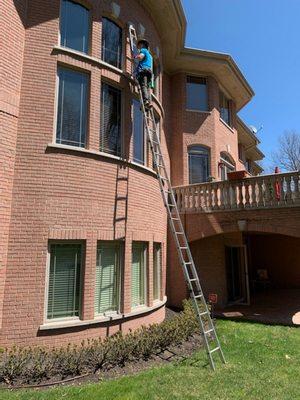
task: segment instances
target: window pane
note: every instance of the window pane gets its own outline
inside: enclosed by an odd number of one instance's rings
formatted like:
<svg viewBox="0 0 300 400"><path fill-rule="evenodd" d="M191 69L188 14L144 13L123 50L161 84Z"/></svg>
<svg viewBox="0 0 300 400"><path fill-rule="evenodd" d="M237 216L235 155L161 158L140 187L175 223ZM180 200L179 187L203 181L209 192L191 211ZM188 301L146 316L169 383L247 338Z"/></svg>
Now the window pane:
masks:
<svg viewBox="0 0 300 400"><path fill-rule="evenodd" d="M207 86L206 78L189 77L187 79L187 100L186 109L191 110L208 111L208 103Z"/></svg>
<svg viewBox="0 0 300 400"><path fill-rule="evenodd" d="M146 302L146 263L145 256L146 244L142 242L136 242L132 244L132 254L131 277L131 304L133 308L140 305L144 305Z"/></svg>
<svg viewBox="0 0 300 400"><path fill-rule="evenodd" d="M47 319L77 316L79 315L79 308L81 265L81 244L53 244L50 248L50 265L49 282Z"/></svg>
<svg viewBox="0 0 300 400"><path fill-rule="evenodd" d="M107 84L102 83L101 96L101 126L100 149L101 151L120 156L121 154L121 91Z"/></svg>
<svg viewBox="0 0 300 400"><path fill-rule="evenodd" d="M122 29L112 21L106 18L102 18L102 60L120 69L121 69L122 65Z"/></svg>
<svg viewBox="0 0 300 400"><path fill-rule="evenodd" d="M89 11L84 7L80 4L67 0L62 0L61 21L61 45L67 47L86 53L88 53L89 39Z"/></svg>
<svg viewBox="0 0 300 400"><path fill-rule="evenodd" d="M221 119L225 122L230 126L231 125L230 106L230 102L224 94L223 92L220 92L220 115Z"/></svg>
<svg viewBox="0 0 300 400"><path fill-rule="evenodd" d="M96 314L112 311L119 311L119 301L120 279L120 244L112 242L104 242L99 245L96 269L95 305L95 310Z"/></svg>
<svg viewBox="0 0 300 400"><path fill-rule="evenodd" d="M199 146L195 146L189 150L189 176L190 184L197 183L207 182L209 175L209 152L206 148Z"/></svg>
<svg viewBox="0 0 300 400"><path fill-rule="evenodd" d="M140 109L140 102L136 100L133 100L133 158L135 162L142 164L144 164L145 160L145 138L144 131L143 114L141 110Z"/></svg>
<svg viewBox="0 0 300 400"><path fill-rule="evenodd" d="M155 96L159 97L160 81L160 68L159 64L155 63L153 65L153 91L155 95Z"/></svg>
<svg viewBox="0 0 300 400"><path fill-rule="evenodd" d="M85 147L86 142L87 120L87 95L89 78L87 74L59 67L58 71L59 83L58 105L56 142L62 144Z"/></svg>
<svg viewBox="0 0 300 400"><path fill-rule="evenodd" d="M157 300L161 298L161 269L162 261L161 248L161 244L159 243L154 243L153 252L153 300Z"/></svg>

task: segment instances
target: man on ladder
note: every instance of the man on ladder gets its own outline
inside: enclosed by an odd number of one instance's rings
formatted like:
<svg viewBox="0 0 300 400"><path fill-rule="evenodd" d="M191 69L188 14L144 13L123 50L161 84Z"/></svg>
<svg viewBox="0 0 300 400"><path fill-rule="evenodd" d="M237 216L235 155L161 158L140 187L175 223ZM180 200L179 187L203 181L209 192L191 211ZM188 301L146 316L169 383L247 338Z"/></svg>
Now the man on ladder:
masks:
<svg viewBox="0 0 300 400"><path fill-rule="evenodd" d="M138 62L136 73L136 77L138 81L141 88L144 105L145 109L148 110L151 108L151 95L150 88L152 80L153 70L153 58L149 50L149 42L145 39L140 39L137 43L137 48L139 52L138 54L134 56L134 59L139 61Z"/></svg>
<svg viewBox="0 0 300 400"><path fill-rule="evenodd" d="M199 279L197 271L190 248L180 216L176 201L165 163L160 143L153 109L150 102L149 84L152 76L152 58L149 52L149 47L148 43L145 39L137 40L136 32L134 26L130 24L129 29L130 44L133 57L134 60L139 60L136 77L138 81L138 88L143 115L145 132L149 141L153 157L154 164L163 200L165 205L172 234L175 241L179 259L194 307L208 357L209 362L213 370L215 369L213 354L218 353L222 362L225 363L225 359L205 298ZM137 48L141 51L136 55Z"/></svg>

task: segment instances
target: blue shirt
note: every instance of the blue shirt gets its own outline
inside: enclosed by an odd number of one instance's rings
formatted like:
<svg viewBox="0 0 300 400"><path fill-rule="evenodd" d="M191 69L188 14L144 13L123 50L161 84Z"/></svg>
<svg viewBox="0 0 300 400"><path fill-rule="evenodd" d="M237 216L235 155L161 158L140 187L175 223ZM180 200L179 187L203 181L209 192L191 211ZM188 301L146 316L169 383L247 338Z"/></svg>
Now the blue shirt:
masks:
<svg viewBox="0 0 300 400"><path fill-rule="evenodd" d="M142 48L139 53L144 55L144 58L140 61L139 62L138 67L138 71L140 71L144 69L150 69L152 72L153 66L153 58L149 51L145 48Z"/></svg>

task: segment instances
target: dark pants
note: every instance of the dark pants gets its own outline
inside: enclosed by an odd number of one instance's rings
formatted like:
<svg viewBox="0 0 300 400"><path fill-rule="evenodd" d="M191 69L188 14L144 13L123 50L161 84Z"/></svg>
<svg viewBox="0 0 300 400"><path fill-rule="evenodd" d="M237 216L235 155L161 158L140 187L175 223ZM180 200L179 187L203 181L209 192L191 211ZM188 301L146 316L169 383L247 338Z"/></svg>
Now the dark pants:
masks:
<svg viewBox="0 0 300 400"><path fill-rule="evenodd" d="M139 71L137 78L141 88L143 100L145 104L145 101L151 101L150 87L152 78L152 74L151 70L146 69Z"/></svg>

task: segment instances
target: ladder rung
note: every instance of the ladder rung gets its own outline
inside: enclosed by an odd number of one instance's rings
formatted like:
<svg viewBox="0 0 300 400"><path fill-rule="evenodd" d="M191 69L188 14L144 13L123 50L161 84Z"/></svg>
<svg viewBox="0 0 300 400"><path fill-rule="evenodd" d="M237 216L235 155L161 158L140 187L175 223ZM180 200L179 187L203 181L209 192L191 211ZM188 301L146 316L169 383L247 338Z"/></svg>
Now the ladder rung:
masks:
<svg viewBox="0 0 300 400"><path fill-rule="evenodd" d="M192 282L197 281L197 278L189 278L189 281Z"/></svg>
<svg viewBox="0 0 300 400"><path fill-rule="evenodd" d="M173 204L168 204L169 207L177 207Z"/></svg>
<svg viewBox="0 0 300 400"><path fill-rule="evenodd" d="M213 327L212 329L210 329L206 331L204 331L204 334L206 334L210 333L214 331Z"/></svg>
<svg viewBox="0 0 300 400"><path fill-rule="evenodd" d="M179 247L179 249L188 249L188 247Z"/></svg>
<svg viewBox="0 0 300 400"><path fill-rule="evenodd" d="M208 312L210 311L206 311L198 314L201 316L202 316L210 313Z"/></svg>
<svg viewBox="0 0 300 400"><path fill-rule="evenodd" d="M186 266L188 264L190 264L191 266L192 262L185 262Z"/></svg>
<svg viewBox="0 0 300 400"><path fill-rule="evenodd" d="M215 351L220 350L220 347L219 346L209 351L210 354L214 353Z"/></svg>
<svg viewBox="0 0 300 400"><path fill-rule="evenodd" d="M177 218L171 217L172 220L175 220L180 221L180 218Z"/></svg>
<svg viewBox="0 0 300 400"><path fill-rule="evenodd" d="M195 299L199 298L204 297L203 294L199 294L201 295L195 295L194 297Z"/></svg>
<svg viewBox="0 0 300 400"><path fill-rule="evenodd" d="M184 232L175 232L175 234L180 235L184 235Z"/></svg>

